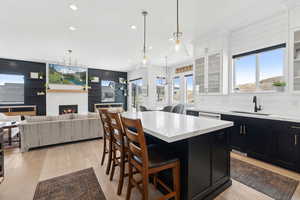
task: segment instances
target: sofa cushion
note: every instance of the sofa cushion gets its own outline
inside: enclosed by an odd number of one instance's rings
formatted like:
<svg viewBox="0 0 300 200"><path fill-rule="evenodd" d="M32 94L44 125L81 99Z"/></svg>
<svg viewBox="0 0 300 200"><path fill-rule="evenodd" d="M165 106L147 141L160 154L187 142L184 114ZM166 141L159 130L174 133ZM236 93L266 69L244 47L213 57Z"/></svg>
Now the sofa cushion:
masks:
<svg viewBox="0 0 300 200"><path fill-rule="evenodd" d="M37 122L48 121L52 121L53 119L53 117L51 116L25 116L25 120L28 122Z"/></svg>
<svg viewBox="0 0 300 200"><path fill-rule="evenodd" d="M88 115L74 114L73 115L73 119L88 119Z"/></svg>
<svg viewBox="0 0 300 200"><path fill-rule="evenodd" d="M88 118L100 118L99 114L97 113L88 113Z"/></svg>
<svg viewBox="0 0 300 200"><path fill-rule="evenodd" d="M55 121L61 121L73 119L73 114L66 114L62 115L56 116L51 116L52 120Z"/></svg>

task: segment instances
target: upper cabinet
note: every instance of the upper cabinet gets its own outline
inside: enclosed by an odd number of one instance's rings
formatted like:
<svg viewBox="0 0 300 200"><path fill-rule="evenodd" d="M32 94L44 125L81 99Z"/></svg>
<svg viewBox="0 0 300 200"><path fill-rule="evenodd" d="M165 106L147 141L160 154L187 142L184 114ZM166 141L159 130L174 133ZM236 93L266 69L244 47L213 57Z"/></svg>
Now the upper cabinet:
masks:
<svg viewBox="0 0 300 200"><path fill-rule="evenodd" d="M195 59L195 82L196 90L199 94L206 95L212 95L221 94L222 92L222 82L223 72L222 68L223 64L222 54L220 52L216 53L208 54L206 55Z"/></svg>
<svg viewBox="0 0 300 200"><path fill-rule="evenodd" d="M300 31L299 29L292 32L292 45L291 45L293 49L292 50L292 66L293 76L292 74L293 80L293 90L297 92L300 92Z"/></svg>

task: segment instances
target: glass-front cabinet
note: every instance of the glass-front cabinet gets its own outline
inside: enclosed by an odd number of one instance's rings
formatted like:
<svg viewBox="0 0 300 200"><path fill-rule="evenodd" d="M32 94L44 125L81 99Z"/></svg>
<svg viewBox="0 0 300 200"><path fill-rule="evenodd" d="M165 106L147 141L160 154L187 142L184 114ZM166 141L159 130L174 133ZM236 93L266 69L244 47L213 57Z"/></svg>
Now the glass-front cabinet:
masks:
<svg viewBox="0 0 300 200"><path fill-rule="evenodd" d="M300 92L300 30L293 32L293 52L293 87L294 91L299 92Z"/></svg>
<svg viewBox="0 0 300 200"><path fill-rule="evenodd" d="M212 95L217 94L221 94L222 92L222 54L220 53L212 53L214 54L209 54L195 59L195 82L196 92L203 95L209 94Z"/></svg>

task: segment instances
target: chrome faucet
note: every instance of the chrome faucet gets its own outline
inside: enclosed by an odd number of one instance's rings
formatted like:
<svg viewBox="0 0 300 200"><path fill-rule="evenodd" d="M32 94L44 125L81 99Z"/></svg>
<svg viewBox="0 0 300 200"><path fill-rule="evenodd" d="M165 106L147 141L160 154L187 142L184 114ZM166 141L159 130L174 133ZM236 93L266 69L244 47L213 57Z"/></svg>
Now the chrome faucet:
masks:
<svg viewBox="0 0 300 200"><path fill-rule="evenodd" d="M260 104L258 107L257 102L257 96L254 96L253 98L254 108L254 112L257 112L262 110L262 106Z"/></svg>

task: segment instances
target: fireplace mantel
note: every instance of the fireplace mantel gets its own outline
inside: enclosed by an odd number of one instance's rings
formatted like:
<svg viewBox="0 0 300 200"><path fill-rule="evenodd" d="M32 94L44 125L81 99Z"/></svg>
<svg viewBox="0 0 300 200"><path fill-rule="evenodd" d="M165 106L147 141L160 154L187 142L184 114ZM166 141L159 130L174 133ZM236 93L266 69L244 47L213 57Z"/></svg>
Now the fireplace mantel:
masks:
<svg viewBox="0 0 300 200"><path fill-rule="evenodd" d="M49 93L88 93L88 92L87 90L73 89L50 89L46 91Z"/></svg>

